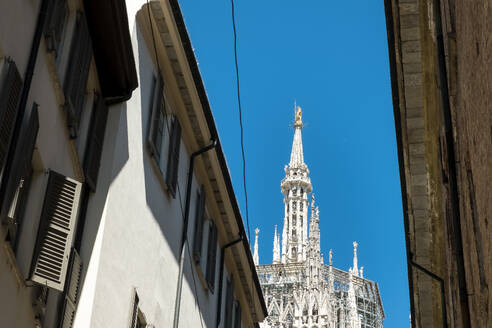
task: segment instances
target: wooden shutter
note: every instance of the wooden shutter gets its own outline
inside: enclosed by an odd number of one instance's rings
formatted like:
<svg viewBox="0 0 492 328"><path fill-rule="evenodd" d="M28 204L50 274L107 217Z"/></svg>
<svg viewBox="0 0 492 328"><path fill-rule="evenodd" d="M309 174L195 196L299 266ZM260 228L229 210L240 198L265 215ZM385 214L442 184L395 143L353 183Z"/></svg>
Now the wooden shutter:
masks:
<svg viewBox="0 0 492 328"><path fill-rule="evenodd" d="M91 190L95 191L96 187L102 152L108 113L108 109L104 102L104 100L100 95L96 95L91 117L91 121L89 131L88 140L85 153L83 167L86 181Z"/></svg>
<svg viewBox="0 0 492 328"><path fill-rule="evenodd" d="M48 181L39 227L35 253L34 254L31 280L40 284L61 291L64 289L65 279L68 267L68 261L75 229L81 194L82 183L50 170Z"/></svg>
<svg viewBox="0 0 492 328"><path fill-rule="evenodd" d="M45 35L46 43L48 51L54 52L55 57L57 57L59 53L59 48L62 38L66 18L68 13L68 9L67 0L55 0L50 2L48 12L47 22L45 26Z"/></svg>
<svg viewBox="0 0 492 328"><path fill-rule="evenodd" d="M232 328L232 316L233 296L233 281L232 276L227 282L226 286L227 286L226 294L225 311L225 318L224 327L227 328Z"/></svg>
<svg viewBox="0 0 492 328"><path fill-rule="evenodd" d="M135 328L137 327L139 318L138 317L138 312L139 298L137 293L135 291L132 307L132 312L131 319L130 328Z"/></svg>
<svg viewBox="0 0 492 328"><path fill-rule="evenodd" d="M160 76L153 79L153 89L150 112L151 116L150 125L148 135L148 147L151 154L155 158L158 165L160 161L160 157L161 147L164 131L165 126L164 121L165 118L163 104L163 81Z"/></svg>
<svg viewBox="0 0 492 328"><path fill-rule="evenodd" d="M234 303L235 312L234 317L234 328L241 328L241 308L240 304L238 300L237 299Z"/></svg>
<svg viewBox="0 0 492 328"><path fill-rule="evenodd" d="M24 129L19 146L15 153L11 173L8 181L1 218L9 217L11 220L8 225L9 235L11 239L15 243L17 228L20 223L20 219L22 216L22 208L27 197L32 168L32 157L39 128L38 105L34 103L27 125ZM4 213L9 212L7 215Z"/></svg>
<svg viewBox="0 0 492 328"><path fill-rule="evenodd" d="M197 196L195 216L194 242L193 247L193 257L196 263L200 263L203 233L203 220L205 209L205 191L203 185L198 193L197 191Z"/></svg>
<svg viewBox="0 0 492 328"><path fill-rule="evenodd" d="M72 328L74 319L80 291L80 287L82 268L82 262L76 250L73 248L71 253L71 257L69 274L67 280L65 287L63 308L61 313L60 328Z"/></svg>
<svg viewBox="0 0 492 328"><path fill-rule="evenodd" d="M18 110L18 106L22 87L22 81L15 63L9 58L4 58L3 65L0 75L0 177L3 177L3 171L7 158Z"/></svg>
<svg viewBox="0 0 492 328"><path fill-rule="evenodd" d="M179 121L176 116L172 117L171 133L169 143L169 148L167 168L166 177L166 183L170 192L173 197L175 196L178 173L179 158L181 135L181 127Z"/></svg>
<svg viewBox="0 0 492 328"><path fill-rule="evenodd" d="M80 11L77 15L76 25L72 39L69 62L65 76L64 82L65 104L65 108L67 111L67 119L71 137L73 138L77 137L79 123L84 103L89 70L92 56L92 52L91 41L85 16Z"/></svg>
<svg viewBox="0 0 492 328"><path fill-rule="evenodd" d="M216 258L217 248L217 227L212 221L209 227L209 234L207 252L206 280L209 288L212 292L214 291L215 281Z"/></svg>

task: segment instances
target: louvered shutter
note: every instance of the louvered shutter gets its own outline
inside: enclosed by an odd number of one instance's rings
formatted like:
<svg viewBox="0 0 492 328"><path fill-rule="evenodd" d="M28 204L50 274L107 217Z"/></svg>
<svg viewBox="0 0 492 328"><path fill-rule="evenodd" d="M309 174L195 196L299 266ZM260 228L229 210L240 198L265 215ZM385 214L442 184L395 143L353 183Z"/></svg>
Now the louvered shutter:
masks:
<svg viewBox="0 0 492 328"><path fill-rule="evenodd" d="M203 185L200 190L197 194L197 198L195 216L194 242L193 247L193 256L196 263L200 263L203 233L203 221L205 209L205 191Z"/></svg>
<svg viewBox="0 0 492 328"><path fill-rule="evenodd" d="M65 21L68 13L68 9L67 0L55 0L50 2L48 12L47 22L45 26L45 35L46 43L48 51L53 51L56 58L59 53L59 48L62 38L63 32L65 25Z"/></svg>
<svg viewBox="0 0 492 328"><path fill-rule="evenodd" d="M231 276L231 279L227 281L226 299L225 306L225 318L224 327L227 328L232 328L232 316L233 296L233 280Z"/></svg>
<svg viewBox="0 0 492 328"><path fill-rule="evenodd" d="M179 158L181 135L181 127L179 121L175 115L172 119L171 134L169 144L169 150L167 167L166 178L166 183L170 192L173 197L175 196L178 173Z"/></svg>
<svg viewBox="0 0 492 328"><path fill-rule="evenodd" d="M207 251L207 257L206 278L209 289L213 292L214 291L215 281L216 257L217 249L217 227L212 221L209 227L209 235Z"/></svg>
<svg viewBox="0 0 492 328"><path fill-rule="evenodd" d="M164 120L165 118L163 104L163 82L160 76L154 79L153 98L151 102L151 118L149 131L148 136L148 145L151 155L155 157L157 164L159 164L161 155L161 148L163 136L163 131L165 127Z"/></svg>
<svg viewBox="0 0 492 328"><path fill-rule="evenodd" d="M88 28L85 16L80 11L77 15L76 27L72 38L69 63L67 69L64 80L65 108L67 111L67 119L71 137L73 138L77 137L79 123L84 104L88 76L92 54L91 42Z"/></svg>
<svg viewBox="0 0 492 328"><path fill-rule="evenodd" d="M80 291L80 287L82 268L82 261L79 255L75 249L72 249L71 256L69 273L65 287L64 298L64 302L61 317L60 324L60 328L72 328L74 319Z"/></svg>
<svg viewBox="0 0 492 328"><path fill-rule="evenodd" d="M62 175L53 171L50 171L40 222L35 253L34 254L31 280L40 284L62 291L64 287L72 241L74 234L79 206L82 184L77 181Z"/></svg>
<svg viewBox="0 0 492 328"><path fill-rule="evenodd" d="M104 100L101 96L97 95L92 112L87 145L86 148L83 165L86 181L91 190L95 191L96 187L101 158L108 113L108 109L104 102Z"/></svg>
<svg viewBox="0 0 492 328"><path fill-rule="evenodd" d="M241 328L241 307L239 301L234 301L235 305L234 322L234 328Z"/></svg>
<svg viewBox="0 0 492 328"><path fill-rule="evenodd" d="M138 324L138 312L139 298L137 293L135 291L135 293L132 306L132 314L131 319L130 328L136 328Z"/></svg>
<svg viewBox="0 0 492 328"><path fill-rule="evenodd" d="M34 103L27 126L24 128L20 143L14 157L11 173L8 180L2 213L3 218L7 216L15 221L9 222L9 235L14 241L19 220L22 215L19 211L27 195L32 168L32 157L39 128L38 105ZM9 214L5 215L8 210Z"/></svg>
<svg viewBox="0 0 492 328"><path fill-rule="evenodd" d="M3 171L5 166L14 128L15 123L18 112L18 107L22 85L22 81L15 63L9 58L5 58L3 62L2 69L0 73L0 177L3 177Z"/></svg>

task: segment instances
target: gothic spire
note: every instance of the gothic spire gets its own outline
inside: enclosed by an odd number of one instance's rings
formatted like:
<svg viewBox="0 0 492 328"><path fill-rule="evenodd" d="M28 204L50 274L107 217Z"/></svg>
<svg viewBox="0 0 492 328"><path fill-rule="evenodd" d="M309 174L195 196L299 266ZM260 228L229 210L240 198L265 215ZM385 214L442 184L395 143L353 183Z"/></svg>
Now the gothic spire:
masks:
<svg viewBox="0 0 492 328"><path fill-rule="evenodd" d="M302 119L302 111L299 106L295 106L295 120L294 127L295 129L290 161L289 166L291 168L301 168L304 164L303 150L302 139L302 135L301 131L303 126Z"/></svg>
<svg viewBox="0 0 492 328"><path fill-rule="evenodd" d="M302 119L302 111L300 107L295 105L294 137L290 161L285 168L285 177L281 183L281 189L284 196L285 214L282 234L281 263L294 262L301 262L306 260L306 255L308 240L308 194L312 192L312 187L307 166L304 162L301 131L303 126Z"/></svg>
<svg viewBox="0 0 492 328"><path fill-rule="evenodd" d="M255 239L254 248L254 252L253 256L254 264L257 265L259 264L258 245L258 234L260 230L257 227L255 230Z"/></svg>
<svg viewBox="0 0 492 328"><path fill-rule="evenodd" d="M275 264L280 263L280 250L279 237L277 231L277 225L275 225L274 239L273 246L273 263Z"/></svg>
<svg viewBox="0 0 492 328"><path fill-rule="evenodd" d="M355 240L353 243L354 250L353 265L352 271L354 275L358 276L358 267L357 250L358 244Z"/></svg>

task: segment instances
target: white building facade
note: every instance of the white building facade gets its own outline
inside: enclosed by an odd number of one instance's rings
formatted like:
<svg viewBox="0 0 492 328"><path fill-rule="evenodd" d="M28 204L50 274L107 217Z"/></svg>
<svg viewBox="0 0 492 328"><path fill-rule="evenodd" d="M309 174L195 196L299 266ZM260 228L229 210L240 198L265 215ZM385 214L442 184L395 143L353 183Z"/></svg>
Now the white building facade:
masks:
<svg viewBox="0 0 492 328"><path fill-rule="evenodd" d="M266 307L222 148L195 57L177 1L72 0L0 1L0 327L18 328L199 327L235 328L256 327L266 314Z"/></svg>
<svg viewBox="0 0 492 328"><path fill-rule="evenodd" d="M258 244L258 228L255 232L254 258L269 316L259 326L266 328L383 328L384 313L377 283L363 278L363 267L358 268L357 257L357 243L353 242L354 250L353 267L347 272L333 267L331 249L328 264L324 264L323 256L320 249L319 208L315 204L314 194L309 198L312 188L308 168L304 161L302 138L302 110L296 106L295 111L294 136L290 162L285 168L285 177L281 182L281 190L284 196L284 219L282 233L278 235L276 225L273 244L273 260L271 265L259 265ZM310 219L307 218L310 206Z"/></svg>

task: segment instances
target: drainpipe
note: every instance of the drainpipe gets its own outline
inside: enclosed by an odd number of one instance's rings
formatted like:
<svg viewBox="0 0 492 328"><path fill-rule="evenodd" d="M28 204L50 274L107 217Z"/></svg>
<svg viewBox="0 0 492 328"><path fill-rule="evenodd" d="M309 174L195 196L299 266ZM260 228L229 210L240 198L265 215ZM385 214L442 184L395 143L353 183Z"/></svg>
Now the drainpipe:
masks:
<svg viewBox="0 0 492 328"><path fill-rule="evenodd" d="M35 30L27 66L24 76L23 84L20 97L18 113L14 125L13 134L11 144L7 154L6 164L3 176L7 178L2 180L0 187L0 205L3 205L8 182L11 171L16 148L19 140L21 128L25 113L26 106L38 54L47 14L47 10L49 3L54 0L43 0L41 3L38 16Z"/></svg>
<svg viewBox="0 0 492 328"><path fill-rule="evenodd" d="M220 261L219 286L218 290L219 292L218 297L218 301L216 319L216 327L218 327L220 323L221 320L222 292L223 277L224 265L225 250L230 247L240 242L244 239L242 234L240 234L238 238L235 240L228 243L222 247L221 246Z"/></svg>
<svg viewBox="0 0 492 328"><path fill-rule="evenodd" d="M424 267L420 265L412 260L407 260L408 263L433 279L439 282L440 286L441 294L441 305L442 327L444 328L448 328L447 319L447 313L445 301L445 293L444 280L440 277L434 273L428 270ZM412 272L409 273L412 274ZM414 322L413 320L412 323Z"/></svg>
<svg viewBox="0 0 492 328"><path fill-rule="evenodd" d="M195 158L204 153L216 147L218 138L214 137L209 145L193 153L190 158L190 163L188 171L187 186L186 192L185 211L181 240L180 247L180 255L179 268L177 288L176 294L173 327L178 328L179 322L179 318L180 308L182 289L182 285L184 269L185 245L186 245L190 206L191 191L193 176L194 162Z"/></svg>

